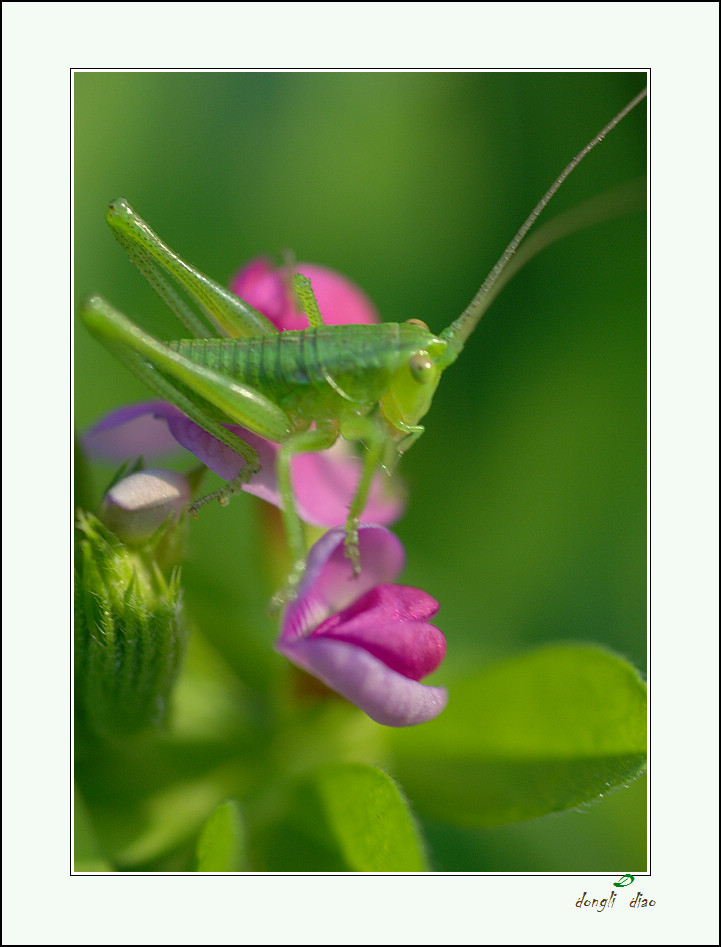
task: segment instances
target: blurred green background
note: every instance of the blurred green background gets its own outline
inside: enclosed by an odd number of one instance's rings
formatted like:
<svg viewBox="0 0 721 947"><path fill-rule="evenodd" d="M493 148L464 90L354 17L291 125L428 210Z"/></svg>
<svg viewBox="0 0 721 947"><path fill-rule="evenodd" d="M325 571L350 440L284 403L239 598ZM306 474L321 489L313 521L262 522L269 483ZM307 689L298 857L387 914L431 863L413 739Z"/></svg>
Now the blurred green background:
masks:
<svg viewBox="0 0 721 947"><path fill-rule="evenodd" d="M172 315L126 259L103 220L109 200L123 195L176 251L221 283L253 256L284 252L340 270L367 291L386 322L420 317L438 332L464 308L522 221L568 160L645 85L644 73L79 73L74 74L75 170L75 288L78 300L97 292L161 338L178 334ZM580 640L606 645L646 670L646 220L635 212L578 232L538 255L505 289L443 380L426 421L426 433L401 464L411 494L407 513L394 529L405 543L409 561L401 581L427 590L442 603L437 621L448 639L448 658L433 680L450 686L484 663L547 641ZM220 660L253 692L286 672L270 645L277 631L264 606L276 580L267 570L264 514L249 496L224 509L207 507L192 528L186 576L189 608L198 625L187 674ZM425 824L435 868L448 871L644 871L646 864L646 797L644 780L591 808L496 830L469 830ZM646 105L642 105L576 170L546 213L549 218L591 196L646 174ZM75 336L75 401L78 432L115 407L150 395L79 326ZM233 701L222 711L197 710L235 728ZM102 806L103 786L85 783L90 805ZM83 496L90 505L104 487L102 471Z"/></svg>

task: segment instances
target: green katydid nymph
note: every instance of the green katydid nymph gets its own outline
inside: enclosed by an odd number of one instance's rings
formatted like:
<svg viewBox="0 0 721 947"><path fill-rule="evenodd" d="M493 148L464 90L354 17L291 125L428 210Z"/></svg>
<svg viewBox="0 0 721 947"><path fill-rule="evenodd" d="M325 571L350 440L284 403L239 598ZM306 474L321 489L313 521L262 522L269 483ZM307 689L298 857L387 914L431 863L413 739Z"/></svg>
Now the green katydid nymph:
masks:
<svg viewBox="0 0 721 947"><path fill-rule="evenodd" d="M290 589L303 572L306 550L303 526L296 511L289 470L293 455L329 449L340 436L363 444L362 472L346 521L346 552L358 571L358 526L377 467L393 468L396 459L424 432L420 422L429 409L442 372L454 362L499 290L531 255L529 243L520 254L517 249L549 201L580 162L646 95L645 88L570 161L524 222L464 312L452 324L436 335L421 320L375 325L324 325L309 281L301 275L295 276L295 294L310 323L306 330L279 332L265 316L177 256L122 199L115 200L106 215L114 234L133 261L183 323L192 338L160 343L99 297L92 297L80 311L87 328L156 394L175 405L203 429L243 457L246 462L239 475L220 490L194 503L194 511L211 498L226 503L259 469L257 452L224 425L237 425L280 445L277 473L287 537L294 565L290 580Z"/></svg>

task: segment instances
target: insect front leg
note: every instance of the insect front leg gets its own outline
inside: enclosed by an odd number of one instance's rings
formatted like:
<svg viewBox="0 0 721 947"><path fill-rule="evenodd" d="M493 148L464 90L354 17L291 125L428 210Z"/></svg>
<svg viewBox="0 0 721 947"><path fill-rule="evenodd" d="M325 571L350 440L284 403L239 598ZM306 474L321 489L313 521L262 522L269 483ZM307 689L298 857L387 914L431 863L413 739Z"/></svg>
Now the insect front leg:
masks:
<svg viewBox="0 0 721 947"><path fill-rule="evenodd" d="M294 590L305 570L306 544L303 525L297 512L291 478L290 464L294 455L304 453L313 453L330 448L338 438L339 432L338 421L326 420L317 423L315 428L292 435L280 448L277 461L277 474L279 490L283 501L283 516L286 535L293 560L293 565L284 590L275 597L274 604L280 605L294 594Z"/></svg>

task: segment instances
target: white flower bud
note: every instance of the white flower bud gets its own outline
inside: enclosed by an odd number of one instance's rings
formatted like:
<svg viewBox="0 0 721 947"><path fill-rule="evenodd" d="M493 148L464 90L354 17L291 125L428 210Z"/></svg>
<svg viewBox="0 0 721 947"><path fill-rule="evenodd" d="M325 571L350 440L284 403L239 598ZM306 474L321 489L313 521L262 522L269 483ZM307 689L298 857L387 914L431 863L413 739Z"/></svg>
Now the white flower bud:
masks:
<svg viewBox="0 0 721 947"><path fill-rule="evenodd" d="M179 472L160 469L147 469L132 474L117 482L106 494L101 505L100 517L107 527L129 546L138 546L148 541L163 523L170 519L177 521L190 504L191 492L187 478Z"/></svg>

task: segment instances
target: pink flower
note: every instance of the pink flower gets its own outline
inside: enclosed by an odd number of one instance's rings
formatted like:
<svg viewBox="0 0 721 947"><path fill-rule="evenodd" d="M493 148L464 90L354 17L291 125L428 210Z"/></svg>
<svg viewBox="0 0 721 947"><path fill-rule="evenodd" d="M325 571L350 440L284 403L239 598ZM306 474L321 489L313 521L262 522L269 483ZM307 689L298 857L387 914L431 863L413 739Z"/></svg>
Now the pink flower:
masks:
<svg viewBox="0 0 721 947"><path fill-rule="evenodd" d="M330 530L312 547L297 596L286 608L276 650L361 708L376 722L389 726L410 726L433 719L446 707L446 689L422 684L419 680L436 669L444 659L446 643L442 633L427 621L438 609L438 603L423 590L390 584L404 566L404 550L398 538L379 525L360 525L359 534L361 573L356 578L344 550L344 531L340 528Z"/></svg>
<svg viewBox="0 0 721 947"><path fill-rule="evenodd" d="M246 463L240 456L197 425L171 404L163 401L149 401L119 409L107 415L84 435L83 446L92 458L118 463L141 455L148 459L159 458L180 447L188 450L223 479L232 480ZM377 322L375 310L362 291L344 277L328 269L311 264L275 269L267 259L259 258L246 265L232 280L232 290L269 318L280 331L307 328L307 318L297 307L291 284L292 273L301 272L310 279L324 319L329 324ZM299 515L307 523L319 526L343 525L360 476L361 463L346 441L340 439L329 451L295 456L291 462L291 477ZM262 469L242 489L282 508L275 465L279 446L237 426L226 426L258 451ZM402 515L405 499L400 481L379 472L374 479L364 515L367 519L384 524L392 523Z"/></svg>
<svg viewBox="0 0 721 947"><path fill-rule="evenodd" d="M141 456L149 460L158 459L180 448L186 449L223 479L232 480L245 464L243 458L192 421L173 405L163 401L150 401L124 407L110 413L85 433L82 444L89 457L118 464ZM343 525L361 472L361 463L345 441L339 440L331 449L318 453L298 455L291 460L291 477L298 514L302 520L312 525L324 527ZM239 436L258 451L261 469L243 489L281 509L283 505L277 482L275 463L279 446L237 426L227 425L228 429ZM398 519L403 510L404 493L396 478L392 480L381 472L374 478L364 516L375 523L389 524Z"/></svg>

